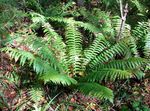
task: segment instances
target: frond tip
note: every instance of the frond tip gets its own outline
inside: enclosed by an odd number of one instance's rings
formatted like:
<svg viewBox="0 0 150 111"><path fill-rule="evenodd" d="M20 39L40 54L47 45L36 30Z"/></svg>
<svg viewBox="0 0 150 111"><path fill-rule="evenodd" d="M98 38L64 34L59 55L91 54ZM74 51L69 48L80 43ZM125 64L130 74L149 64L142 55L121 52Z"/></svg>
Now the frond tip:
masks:
<svg viewBox="0 0 150 111"><path fill-rule="evenodd" d="M104 86L102 86L97 83L78 83L77 85L77 89L86 95L91 95L97 97L101 99L105 99L111 101L109 102L113 102L113 97L114 99L113 93L114 92L110 89Z"/></svg>

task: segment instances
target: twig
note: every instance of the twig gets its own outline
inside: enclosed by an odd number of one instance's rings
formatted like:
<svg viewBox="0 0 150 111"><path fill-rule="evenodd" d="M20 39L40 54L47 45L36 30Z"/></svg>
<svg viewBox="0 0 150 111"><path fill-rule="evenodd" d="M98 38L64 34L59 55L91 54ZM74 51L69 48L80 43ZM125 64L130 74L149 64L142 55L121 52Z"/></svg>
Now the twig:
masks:
<svg viewBox="0 0 150 111"><path fill-rule="evenodd" d="M119 0L120 5L120 9L121 17L123 17L123 11L122 0Z"/></svg>
<svg viewBox="0 0 150 111"><path fill-rule="evenodd" d="M125 24L126 19L128 11L128 3L126 3L124 10L121 8L122 7L122 3L121 0L120 1L120 6L121 4L120 8L122 10L121 13L121 24L119 32L117 37L117 41L119 41L121 39L121 35L124 30ZM123 13L122 14L122 12L123 12Z"/></svg>

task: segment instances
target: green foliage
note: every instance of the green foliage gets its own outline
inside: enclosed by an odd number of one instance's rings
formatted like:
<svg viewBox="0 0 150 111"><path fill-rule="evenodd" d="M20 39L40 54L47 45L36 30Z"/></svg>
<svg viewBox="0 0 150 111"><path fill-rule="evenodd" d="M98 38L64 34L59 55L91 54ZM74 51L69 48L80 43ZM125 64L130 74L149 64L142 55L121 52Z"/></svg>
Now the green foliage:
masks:
<svg viewBox="0 0 150 111"><path fill-rule="evenodd" d="M77 89L78 89L82 92L88 95L95 96L101 99L106 98L110 101L113 102L113 94L111 89L110 91L110 89L100 85L96 83L80 83L77 85Z"/></svg>
<svg viewBox="0 0 150 111"><path fill-rule="evenodd" d="M149 66L150 62L149 64L150 50L150 41L149 43L150 37L150 33L149 35L150 31L150 26L149 21L147 22L139 22L138 24L134 29L132 33L133 37L134 37L134 41L136 41L138 47L137 48L139 52L140 56L145 58L148 59L148 63L145 69L147 69L145 70L149 69Z"/></svg>
<svg viewBox="0 0 150 111"><path fill-rule="evenodd" d="M59 73L55 71L57 70L52 69L50 70L46 73L42 74L39 78L39 79L44 81L44 83L51 82L55 83L56 84L61 84L67 86L68 85L75 84L78 82L74 79L69 77L68 76L63 74L59 74Z"/></svg>
<svg viewBox="0 0 150 111"><path fill-rule="evenodd" d="M90 95L95 96L101 99L106 99L113 102L113 92L108 88L99 84L105 81L114 81L122 79L133 78L136 76L138 78L142 78L144 74L141 70L146 63L146 60L139 57L138 56L144 57L149 59L150 53L150 43L149 22L141 22L132 30L130 25L126 23L124 29L121 33L121 36L118 40L118 35L120 32L121 23L121 19L115 11L115 15L111 15L113 12L102 11L102 9L94 8L92 10L88 10L82 7L77 10L74 2L68 2L64 4L59 3L54 5L50 3L46 5L43 1L33 0L27 0L29 1L24 1L25 9L32 10L28 15L31 20L28 24L30 26L25 26L21 28L17 28L15 32L9 36L12 38L12 39L6 43L6 47L0 49L2 52L6 52L10 57L14 59L16 63L19 62L22 67L26 67L27 65L33 69L28 73L33 73L37 82L45 85L49 85L53 86L53 84L67 87L70 86L86 94ZM13 19L19 18L18 16L19 12L14 11L12 16L11 10L7 15L7 10L2 8L2 12L0 9L0 13L2 13L2 17L0 17L3 21L5 17L9 20L0 22L0 26L9 23L9 28L13 26L11 23L14 23ZM29 92L32 101L40 101L43 95L43 91L41 89L31 88ZM110 7L114 6L113 11L118 6L118 2L114 1L103 0L99 3L103 3L105 4L101 7L105 7L108 11ZM140 8L143 7L137 0L133 2L142 14L146 9ZM5 29L7 27L1 27ZM39 30L41 30L41 34ZM140 50L141 52L137 52ZM54 6L51 8L49 7Z"/></svg>
<svg viewBox="0 0 150 111"><path fill-rule="evenodd" d="M0 93L0 108L4 108L5 107L9 109L9 106L7 102L7 99L6 99L4 94L3 94L5 87L7 90L8 87L7 82L6 84L3 80L7 78L3 77L0 76L0 84L1 88ZM1 73L1 72L0 71L0 73Z"/></svg>
<svg viewBox="0 0 150 111"><path fill-rule="evenodd" d="M18 9L12 6L15 6L15 2L11 0L12 1L5 0L7 1L3 0L1 1L0 2L0 37L1 35L0 40L6 38L5 36L7 35L8 37L8 33L12 32L11 31L11 29L13 26L17 26L21 27L22 25L20 24L21 20L25 15L26 14L22 12L24 11L16 10Z"/></svg>
<svg viewBox="0 0 150 111"><path fill-rule="evenodd" d="M23 46L15 46L15 48L7 47L0 50L4 51L17 61L19 60L22 67L26 63L33 67L34 71L38 74L38 80L42 81L45 83L51 83L66 85L71 85L73 84L78 86L77 89L78 89L86 94L92 94L100 98L108 99L112 102L113 96L112 91L105 87L92 82L97 82L105 80L106 81L111 80L115 81L117 79L123 79L133 77L133 70L141 66L144 61L140 58L132 58L128 60L115 60L115 56L126 56L128 51L129 52L131 51L128 48L129 43L126 38L117 43L110 43L102 33L94 34L98 32L98 28L94 26L89 23L85 23L80 21L77 21L71 18L49 17L45 17L39 14L35 13L31 13L33 23L31 26L33 30L38 28L43 27L44 33L45 33L44 38L37 38L35 34L31 32L27 34L25 32L26 38L20 38L14 39ZM92 44L84 50L83 47L83 36L79 29L81 26L85 31L87 30L95 36ZM53 28L48 21L63 24L65 31L64 36L65 41ZM79 79L79 82L77 83L78 80L73 79L72 77L79 76L77 75L84 76L83 78ZM13 42L9 42L14 46L15 45ZM81 83L84 81L86 83ZM16 33L16 35L20 33Z"/></svg>
<svg viewBox="0 0 150 111"><path fill-rule="evenodd" d="M84 20L91 23L92 25L93 23L95 27L96 25L99 29L99 32L102 32L104 34L105 38L110 39L112 39L114 35L114 28L113 30L111 21L110 17L110 14L103 11L99 9L95 8L91 11L89 11L84 8L80 8L79 11L80 15L84 17L82 18L86 19Z"/></svg>
<svg viewBox="0 0 150 111"><path fill-rule="evenodd" d="M35 102L36 102L36 103L40 101L43 96L44 98L44 91L40 88L36 88L32 87L34 88L28 89L29 90L28 94L30 95L30 99Z"/></svg>
<svg viewBox="0 0 150 111"><path fill-rule="evenodd" d="M82 49L81 42L82 44L82 37L79 31L78 31L76 26L72 23L71 23L67 25L66 32L66 40L67 50L68 56L68 60L70 64L70 67L74 68L73 69L73 73L76 74L80 72L81 68L81 61L82 57L81 53Z"/></svg>
<svg viewBox="0 0 150 111"><path fill-rule="evenodd" d="M96 57L97 55L108 47L110 47L110 45L108 41L104 38L103 34L99 33L101 34L98 34L93 42L89 47L90 48L85 49L84 52L85 57L87 62L88 63Z"/></svg>
<svg viewBox="0 0 150 111"><path fill-rule="evenodd" d="M106 64L103 64L98 67L103 68L114 68L124 70L130 70L135 69L135 68L140 66L144 64L145 62L146 64L146 59L134 57L132 58L121 60L114 60Z"/></svg>
<svg viewBox="0 0 150 111"><path fill-rule="evenodd" d="M85 80L92 81L92 82L96 81L96 82L104 80L107 81L109 80L114 81L117 79L123 79L130 78L132 76L132 72L124 70L109 68L103 68L103 69L96 71L94 71L87 76L86 75Z"/></svg>
<svg viewBox="0 0 150 111"><path fill-rule="evenodd" d="M128 51L125 50L129 50L127 48L127 44L124 44L126 43L122 41L118 43L111 47L107 50L106 50L101 53L95 58L93 59L89 65L90 67L94 67L102 63L107 62L112 59L118 54L121 55L126 55L124 54Z"/></svg>

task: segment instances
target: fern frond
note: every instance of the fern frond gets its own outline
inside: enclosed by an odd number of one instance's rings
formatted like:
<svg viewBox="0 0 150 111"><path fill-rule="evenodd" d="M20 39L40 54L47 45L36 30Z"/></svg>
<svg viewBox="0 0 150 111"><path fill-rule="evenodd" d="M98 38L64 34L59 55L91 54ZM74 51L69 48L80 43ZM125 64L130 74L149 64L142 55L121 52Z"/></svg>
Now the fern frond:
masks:
<svg viewBox="0 0 150 111"><path fill-rule="evenodd" d="M76 26L72 23L71 23L67 25L66 30L66 40L67 38L66 42L67 46L67 52L69 57L69 61L72 68L73 66L74 74L79 73L81 69L82 53L82 36L80 32L78 30Z"/></svg>
<svg viewBox="0 0 150 111"><path fill-rule="evenodd" d="M76 21L75 24L79 27L81 27L85 29L83 30L88 30L90 32L95 33L95 34L100 32L101 30L93 25L89 23L85 23L80 21Z"/></svg>
<svg viewBox="0 0 150 111"><path fill-rule="evenodd" d="M101 9L96 9L96 7L93 11L93 14L97 17L98 17L99 20L98 23L100 25L100 29L101 29L105 37L111 40L114 39L114 30L112 26L112 23L110 22L112 22L110 18L110 14L104 11L99 10Z"/></svg>
<svg viewBox="0 0 150 111"><path fill-rule="evenodd" d="M89 95L97 97L101 99L105 99L111 101L109 102L113 102L113 94L112 90L111 90L108 88L104 86L102 86L96 83L78 83L77 85L77 89L83 93L87 95Z"/></svg>
<svg viewBox="0 0 150 111"><path fill-rule="evenodd" d="M127 47L128 48L127 44L124 42L122 41L118 43L111 47L107 50L105 50L92 60L89 64L90 67L94 67L97 66L97 65L108 61L117 55L126 55L124 54L128 51Z"/></svg>
<svg viewBox="0 0 150 111"><path fill-rule="evenodd" d="M129 37L128 38L128 45L130 49L132 54L136 57L138 57L139 56L137 44L135 39L131 36Z"/></svg>
<svg viewBox="0 0 150 111"><path fill-rule="evenodd" d="M136 41L138 46L138 50L139 48L143 54L146 58L148 58L150 54L150 49L149 51L150 47L149 45L150 37L150 27L148 22L139 22L138 24L134 29L132 34Z"/></svg>
<svg viewBox="0 0 150 111"><path fill-rule="evenodd" d="M60 51L64 50L65 46L65 45L60 35L59 36L57 32L56 34L56 32L53 28L49 23L44 23L46 24L43 24L44 31L48 37L47 42L48 40L48 44L50 42L52 46L56 49Z"/></svg>
<svg viewBox="0 0 150 111"><path fill-rule="evenodd" d="M97 71L94 71L89 74L84 78L82 79L85 80L92 82L96 82L104 80L107 81L109 80L114 81L118 79L126 79L131 77L132 76L132 72L131 72L124 70L117 69L113 68L103 68Z"/></svg>
<svg viewBox="0 0 150 111"><path fill-rule="evenodd" d="M137 40L142 39L140 40L144 40L144 38L143 38L147 33L149 29L149 24L146 22L138 22L138 25L132 30L132 34L136 39Z"/></svg>
<svg viewBox="0 0 150 111"><path fill-rule="evenodd" d="M30 101L31 100L36 103L40 101L44 96L44 91L40 88L33 88L35 87L28 89L28 93L30 97Z"/></svg>
<svg viewBox="0 0 150 111"><path fill-rule="evenodd" d="M50 48L55 55L55 57L50 57L51 59L56 58L57 58L59 62L64 64L64 66L67 66L67 64L65 60L66 56L66 46L63 40L62 39L62 38L53 28L47 21L47 18L42 15L34 13L31 13L32 17L32 20L34 24L32 24L38 26L36 25L41 24L41 26L42 26L44 30L43 30L46 35L47 36L43 39L46 41L43 41L44 45L43 43L43 47L48 49L48 47L51 47ZM54 17L56 20L57 18L57 21L61 20L61 18ZM45 53L50 54L52 53L48 53L51 51L46 52L48 51L44 51ZM45 43L48 45L47 48L45 45L44 47ZM62 19L62 21L64 20L66 19Z"/></svg>
<svg viewBox="0 0 150 111"><path fill-rule="evenodd" d="M142 4L143 3L138 0L132 0L134 1L130 1L137 7L138 11L140 11L140 13L145 13L147 9L147 7L146 7Z"/></svg>
<svg viewBox="0 0 150 111"><path fill-rule="evenodd" d="M62 48L60 49L63 49L65 44L63 43L62 39L58 33L56 33L56 32L53 28L47 21L46 17L45 17L42 15L35 13L31 13L32 19L32 20L34 24L31 25L36 25L41 24L44 29L44 34L45 32L47 36L48 35L47 41L49 42L47 43L53 42L51 43L55 43L56 47L57 45L56 49L61 47L58 47L60 44ZM59 18L56 18L58 21L62 19ZM63 18L62 20L64 20Z"/></svg>
<svg viewBox="0 0 150 111"><path fill-rule="evenodd" d="M150 30L146 36L145 41L144 51L144 54L146 58L150 58Z"/></svg>
<svg viewBox="0 0 150 111"><path fill-rule="evenodd" d="M50 66L50 64L43 60L39 57L37 55L37 57L32 53L27 51L16 49L15 49L8 47L4 47L6 48L2 48L1 51L3 51L7 53L11 58L15 59L15 61L19 61L22 66L26 64L24 63L29 63L30 66L34 65L33 66L33 68L36 72L38 74L42 73L48 70L49 70Z"/></svg>
<svg viewBox="0 0 150 111"><path fill-rule="evenodd" d="M80 8L79 10L80 16L81 14L84 18L85 19L92 24L95 24L93 25L98 26L99 25L98 20L99 22L99 18L95 16L89 11L88 11L84 8Z"/></svg>
<svg viewBox="0 0 150 111"><path fill-rule="evenodd" d="M113 33L114 31L112 27L110 18L108 13L105 12L100 10L101 9L94 8L91 12L86 10L85 8L80 8L79 13L80 11L80 13L84 18L86 20L90 23L99 28L99 32L103 33L106 38L112 39L113 36L114 38L114 33Z"/></svg>
<svg viewBox="0 0 150 111"><path fill-rule="evenodd" d="M68 23L68 19L67 18L59 17L49 17L45 18L49 21L51 21L61 23L66 23L64 24ZM72 20L73 22L73 18L71 18Z"/></svg>
<svg viewBox="0 0 150 111"><path fill-rule="evenodd" d="M8 54L9 54L10 57L15 59L15 61L18 61L20 58L20 64L23 66L27 60L28 60L32 61L29 63L32 64L34 59L35 59L34 55L32 53L21 50L15 49L8 47L7 47L0 49L0 50L6 52Z"/></svg>
<svg viewBox="0 0 150 111"><path fill-rule="evenodd" d="M39 57L37 57L32 61L30 62L33 62L33 66L34 72L35 70L37 74L41 74L45 72L46 72L51 69L51 67L50 63L47 62L43 60ZM32 65L31 63L30 65Z"/></svg>
<svg viewBox="0 0 150 111"><path fill-rule="evenodd" d="M135 70L134 69L134 74L136 77L136 78L140 80L141 79L145 76L145 73L139 69Z"/></svg>
<svg viewBox="0 0 150 111"><path fill-rule="evenodd" d="M139 67L145 64L146 62L146 60L142 58L132 57L134 58L131 58L123 60L114 60L106 64L100 64L98 68L112 68L124 70L131 70Z"/></svg>
<svg viewBox="0 0 150 111"><path fill-rule="evenodd" d="M46 22L46 18L42 15L38 13L32 12L30 13L32 22L33 22L31 26L29 27L37 28L37 26L44 24Z"/></svg>
<svg viewBox="0 0 150 111"><path fill-rule="evenodd" d="M39 80L45 81L44 82L45 84L49 82L52 82L56 84L61 84L65 86L67 85L76 84L77 82L75 79L71 78L66 75L62 74L58 74L60 73L55 70L51 68L52 69L48 70L49 71L45 73L40 76L39 75Z"/></svg>
<svg viewBox="0 0 150 111"><path fill-rule="evenodd" d="M67 19L69 18L67 18L55 17L48 17L47 19L51 21L55 21L55 22L68 24L73 23L78 27L82 27L84 30L88 30L90 32L95 33L95 34L100 32L100 29L89 23L85 23L81 21L77 21L72 18Z"/></svg>
<svg viewBox="0 0 150 111"><path fill-rule="evenodd" d="M105 49L110 46L108 42L109 41L106 41L103 35L104 34L98 34L93 42L90 46L90 47L84 50L85 60L86 58L87 63L91 61L93 59L101 52Z"/></svg>
<svg viewBox="0 0 150 111"><path fill-rule="evenodd" d="M68 68L69 67L66 59L67 58L66 53L66 45L62 39L62 37L58 35L49 23L46 23L43 25L44 31L48 37L46 39L48 44L50 44L50 46L54 53L56 58L57 58L60 63L61 64L62 64L65 69L69 71Z"/></svg>

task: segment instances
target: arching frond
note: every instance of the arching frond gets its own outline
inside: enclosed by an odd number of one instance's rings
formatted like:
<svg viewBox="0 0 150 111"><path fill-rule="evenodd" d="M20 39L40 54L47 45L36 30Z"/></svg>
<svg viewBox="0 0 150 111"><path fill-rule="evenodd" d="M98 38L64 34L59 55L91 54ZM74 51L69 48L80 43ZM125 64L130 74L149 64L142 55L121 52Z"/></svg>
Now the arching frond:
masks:
<svg viewBox="0 0 150 111"><path fill-rule="evenodd" d="M62 39L62 38L53 28L50 24L50 23L47 22L47 18L44 16L39 14L33 13L31 13L32 17L32 20L35 26L36 25L37 27L38 23L39 25L40 23L43 28L43 32L45 33L46 37L44 37L43 46L40 47L40 51L42 51L42 54L46 56L46 58L51 57L49 58L51 62L49 63L54 63L54 62L51 61L56 59L59 60L54 64L57 64L57 66L56 66L53 64L54 69L55 68L59 68L57 69L62 70L60 66L60 64L64 66L62 67L69 71L68 68L69 67L66 59L66 45ZM40 44L42 43L35 43L35 42L39 38L36 38L35 41L34 40L32 44L31 42L32 45L34 42L35 44L36 45ZM62 18L57 19L59 20ZM36 49L39 48L38 46ZM57 62L59 61L60 63ZM40 40L39 42L41 42Z"/></svg>
<svg viewBox="0 0 150 111"><path fill-rule="evenodd" d="M51 67L50 63L47 62L38 56L36 56L32 53L27 51L16 49L15 49L8 47L4 47L6 48L2 48L1 51L5 51L11 58L15 59L15 61L19 61L22 66L26 63L28 63L31 67L33 64L33 68L36 72L38 74L42 73L50 69Z"/></svg>
<svg viewBox="0 0 150 111"><path fill-rule="evenodd" d="M137 26L136 26L132 32L132 34L137 43L138 49L140 49L142 54L146 57L144 58L149 58L150 52L149 48L150 50L150 44L149 46L150 42L149 44L150 38L150 27L148 22L139 22Z"/></svg>
<svg viewBox="0 0 150 111"><path fill-rule="evenodd" d="M45 32L48 37L47 38L47 42L52 44L51 45L51 46L60 51L64 51L65 44L64 43L62 40L61 36L57 33L56 32L53 28L47 21L46 17L42 15L35 13L31 13L33 24L31 25L36 25L37 27L38 24L42 24L41 25L44 29L44 34ZM59 17L58 21L60 19Z"/></svg>
<svg viewBox="0 0 150 111"><path fill-rule="evenodd" d="M93 42L90 46L90 47L84 50L84 54L86 59L87 64L89 62L97 56L97 55L111 45L108 43L108 40L107 42L102 34L98 34Z"/></svg>
<svg viewBox="0 0 150 111"><path fill-rule="evenodd" d="M67 50L69 61L72 68L73 66L74 74L78 73L81 69L82 53L82 37L81 33L80 33L75 25L76 24L71 23L67 25L66 30L66 40L67 38L66 42L67 46Z"/></svg>
<svg viewBox="0 0 150 111"><path fill-rule="evenodd" d="M123 70L112 68L102 68L102 69L95 71L94 71L90 73L84 78L82 79L85 80L93 82L96 82L104 80L107 81L109 80L114 81L117 79L126 79L131 77L132 76L132 72L130 71Z"/></svg>
<svg viewBox="0 0 150 111"><path fill-rule="evenodd" d="M56 84L61 84L65 86L68 85L75 84L78 82L76 80L67 76L68 75L61 74L55 70L51 68L52 69L48 70L45 74L44 72L40 77L39 75L39 80L45 81L44 82L45 84L49 82L52 82Z"/></svg>
<svg viewBox="0 0 150 111"><path fill-rule="evenodd" d="M138 57L139 56L137 44L135 39L131 36L129 37L128 38L128 43L127 43L130 49L132 54L136 57Z"/></svg>
<svg viewBox="0 0 150 111"><path fill-rule="evenodd" d="M7 47L0 49L0 50L6 52L8 54L9 54L10 57L15 59L15 61L18 61L20 58L20 64L23 66L27 60L28 60L32 61L29 63L32 64L34 59L35 59L34 55L32 53L22 50L15 49L8 47Z"/></svg>
<svg viewBox="0 0 150 111"><path fill-rule="evenodd" d="M99 28L100 32L104 34L104 35L107 39L111 39L114 38L114 28L113 30L110 18L109 13L107 13L99 9L95 8L91 11L91 12L87 10L84 8L80 8L79 13L80 11L80 13L86 21L87 21L95 26Z"/></svg>
<svg viewBox="0 0 150 111"><path fill-rule="evenodd" d="M82 27L84 30L88 30L88 31L96 34L97 33L101 32L100 29L89 23L85 23L80 21L75 21L75 23L78 27Z"/></svg>
<svg viewBox="0 0 150 111"><path fill-rule="evenodd" d="M128 70L135 69L141 66L142 64L143 66L146 62L146 60L142 58L132 57L134 58L131 58L123 60L114 60L108 63L104 64L100 64L98 68L112 68L124 70Z"/></svg>
<svg viewBox="0 0 150 111"><path fill-rule="evenodd" d="M141 79L145 76L145 73L139 69L135 69L137 70L133 70L135 71L133 72L136 77L136 78L140 80Z"/></svg>
<svg viewBox="0 0 150 111"><path fill-rule="evenodd" d="M144 54L146 58L150 58L150 30L146 36L145 41L144 51Z"/></svg>
<svg viewBox="0 0 150 111"><path fill-rule="evenodd" d="M87 95L89 95L97 97L101 99L105 99L111 101L109 102L113 102L113 94L112 90L109 89L109 88L102 86L97 83L78 83L77 85L77 89L83 93Z"/></svg>
<svg viewBox="0 0 150 111"><path fill-rule="evenodd" d="M64 51L65 49L64 50L65 46L65 43L63 41L61 36L57 34L55 30L53 28L49 23L44 23L46 24L43 24L44 31L48 37L47 39L48 43L50 43L52 47L53 47L59 51Z"/></svg>
<svg viewBox="0 0 150 111"><path fill-rule="evenodd" d="M90 67L94 67L99 64L106 62L113 58L114 56L119 55L125 55L125 53L126 53L128 49L127 50L128 47L126 43L122 41L118 43L111 47L107 50L105 50L92 60L89 65Z"/></svg>
<svg viewBox="0 0 150 111"><path fill-rule="evenodd" d="M55 22L68 24L73 23L78 27L82 27L84 30L88 30L90 32L95 33L95 34L100 32L101 30L95 26L89 23L86 23L81 21L77 21L72 18L67 19L69 18L54 17L49 17L47 18L51 21L55 21Z"/></svg>

